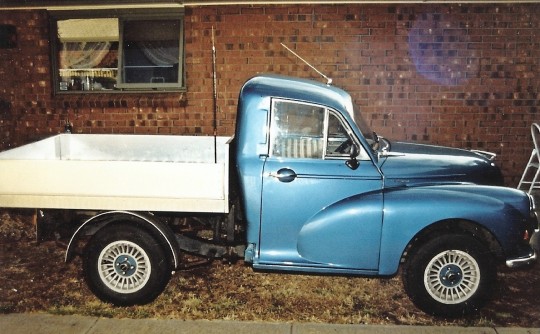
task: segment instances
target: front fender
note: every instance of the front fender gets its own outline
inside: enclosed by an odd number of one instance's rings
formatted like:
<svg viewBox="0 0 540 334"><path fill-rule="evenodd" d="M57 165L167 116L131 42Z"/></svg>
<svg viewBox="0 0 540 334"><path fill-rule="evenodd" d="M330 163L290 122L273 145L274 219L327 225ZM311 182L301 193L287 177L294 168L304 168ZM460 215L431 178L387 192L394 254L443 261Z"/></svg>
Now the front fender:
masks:
<svg viewBox="0 0 540 334"><path fill-rule="evenodd" d="M379 274L384 275L392 275L396 273L402 256L407 246L419 232L437 222L453 220L474 222L489 231L499 243L506 256L512 253L522 239L523 228L527 222L527 203L526 195L513 189L497 187L488 187L464 184L449 186L432 186L394 189L385 193L384 221L382 235Z"/></svg>
<svg viewBox="0 0 540 334"><path fill-rule="evenodd" d="M139 225L149 231L159 239L160 243L165 246L165 251L170 251L173 266L176 270L180 264L179 255L179 248L173 233L168 226L149 214L131 212L129 211L109 211L95 215L87 220L75 231L70 240L66 251L65 260L67 262L71 261L75 254L74 250L80 237L84 235L91 229L93 234L103 227L116 222L124 222L128 221Z"/></svg>

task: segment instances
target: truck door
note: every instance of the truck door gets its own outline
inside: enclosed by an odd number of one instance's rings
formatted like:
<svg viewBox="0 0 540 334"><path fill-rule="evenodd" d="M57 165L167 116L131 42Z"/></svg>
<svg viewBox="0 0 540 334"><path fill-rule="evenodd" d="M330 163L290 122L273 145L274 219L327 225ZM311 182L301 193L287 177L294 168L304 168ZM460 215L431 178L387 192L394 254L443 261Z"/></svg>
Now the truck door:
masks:
<svg viewBox="0 0 540 334"><path fill-rule="evenodd" d="M320 106L275 98L272 102L269 153L264 165L263 180L259 264L263 266L283 265L298 269L321 268L376 270L378 266L382 220L382 177L344 119L336 111ZM353 170L345 164L350 158L351 142L359 148L359 167Z"/></svg>

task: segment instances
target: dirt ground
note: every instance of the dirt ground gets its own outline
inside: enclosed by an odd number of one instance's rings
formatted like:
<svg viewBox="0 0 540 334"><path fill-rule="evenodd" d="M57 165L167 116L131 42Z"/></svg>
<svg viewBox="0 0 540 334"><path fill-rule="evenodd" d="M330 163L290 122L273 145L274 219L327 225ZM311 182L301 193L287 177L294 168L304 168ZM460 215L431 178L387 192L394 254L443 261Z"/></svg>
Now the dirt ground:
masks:
<svg viewBox="0 0 540 334"><path fill-rule="evenodd" d="M232 264L215 261L187 271L177 272L162 295L150 305L119 308L101 302L90 293L83 279L80 259L64 264L64 249L51 241L36 244L30 215L26 212L0 212L0 304L0 313L41 312L57 314L77 314L107 317L197 319L264 320L262 321L387 324L438 325L540 327L540 264L524 270L512 271L503 270L499 275L499 284L493 287L494 298L478 315L452 320L434 318L426 315L414 307L405 294L399 276L391 279L381 279L274 274L256 272L241 262Z"/></svg>

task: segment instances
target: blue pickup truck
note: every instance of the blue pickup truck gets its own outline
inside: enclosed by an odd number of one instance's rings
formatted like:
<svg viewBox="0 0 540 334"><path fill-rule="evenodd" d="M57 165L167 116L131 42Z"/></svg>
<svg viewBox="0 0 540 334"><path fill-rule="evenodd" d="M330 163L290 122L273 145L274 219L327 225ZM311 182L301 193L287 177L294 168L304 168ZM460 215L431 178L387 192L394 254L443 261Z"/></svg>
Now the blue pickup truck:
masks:
<svg viewBox="0 0 540 334"><path fill-rule="evenodd" d="M532 240L538 237L538 221L533 198L518 190L502 187L502 177L490 153L391 141L376 134L370 129L349 94L339 88L312 81L273 75L259 75L246 82L239 95L235 137L229 138L166 136L90 135L66 134L0 153L0 185L18 177L16 184L0 190L0 207L38 207L38 236L46 238L51 230L67 231L68 245L66 260L82 253L85 277L90 289L102 300L120 305L149 303L162 292L173 272L182 268L182 253L208 258L241 258L256 270L334 275L389 277L401 272L406 292L417 306L429 314L453 317L476 312L489 298L499 265L515 268L533 263L537 259ZM17 176L8 174L16 168Z"/></svg>

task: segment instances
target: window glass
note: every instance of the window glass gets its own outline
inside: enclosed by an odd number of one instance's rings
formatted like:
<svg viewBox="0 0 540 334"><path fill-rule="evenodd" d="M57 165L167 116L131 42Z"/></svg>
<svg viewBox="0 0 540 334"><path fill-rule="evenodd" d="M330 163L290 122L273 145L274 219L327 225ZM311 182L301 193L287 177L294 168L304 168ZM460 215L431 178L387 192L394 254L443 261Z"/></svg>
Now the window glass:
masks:
<svg viewBox="0 0 540 334"><path fill-rule="evenodd" d="M369 156L354 137L347 123L335 112L324 107L308 104L277 99L273 101L272 108L270 151L271 156L275 157L290 158L324 159L349 159L353 151L353 144L358 150L358 160L368 160Z"/></svg>
<svg viewBox="0 0 540 334"><path fill-rule="evenodd" d="M58 90L63 91L72 90L76 91L101 90L110 90L115 88L116 83L118 60L118 20L114 18L96 18L92 19L71 19L58 21L58 32L59 42L58 47L59 85Z"/></svg>
<svg viewBox="0 0 540 334"><path fill-rule="evenodd" d="M277 157L300 158L322 158L323 147L324 143L324 129L325 109L321 107L305 104L293 103L286 101L275 101L273 110L272 129L273 138L272 147L272 155Z"/></svg>
<svg viewBox="0 0 540 334"><path fill-rule="evenodd" d="M142 84L152 84L177 83L179 78L179 48L180 22L177 20L162 20L158 21L148 20L130 20L123 23L123 57L122 68L123 84L141 83Z"/></svg>
<svg viewBox="0 0 540 334"><path fill-rule="evenodd" d="M138 90L151 89L177 89L183 86L183 76L182 15L153 15L146 18L140 14L135 17L126 16L112 17L64 18L63 16L57 19L57 42L55 46L57 75L55 84L56 92L78 91L93 92L132 89Z"/></svg>
<svg viewBox="0 0 540 334"><path fill-rule="evenodd" d="M347 131L345 126L339 118L333 113L329 113L328 120L327 152L325 156L333 157L350 156L353 141Z"/></svg>

